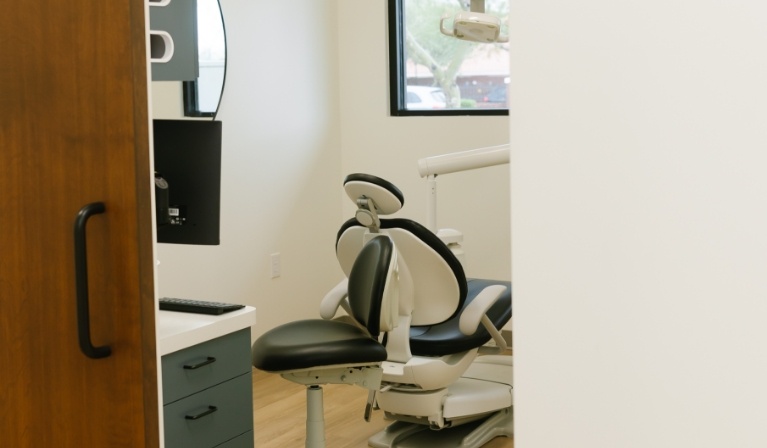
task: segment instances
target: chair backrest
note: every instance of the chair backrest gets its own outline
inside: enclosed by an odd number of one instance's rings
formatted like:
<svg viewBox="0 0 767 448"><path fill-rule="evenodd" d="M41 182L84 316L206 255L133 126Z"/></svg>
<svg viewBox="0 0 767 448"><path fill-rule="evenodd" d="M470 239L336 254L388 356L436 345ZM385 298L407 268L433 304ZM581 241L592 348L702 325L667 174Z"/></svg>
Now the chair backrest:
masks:
<svg viewBox="0 0 767 448"><path fill-rule="evenodd" d="M467 284L465 274L459 261L446 245L431 231L414 221L400 218L380 219L380 232L387 235L393 240L397 251L407 264L412 281L413 307L411 325L416 326L439 324L456 315L463 305L467 295ZM374 199L375 203L386 203L387 207L378 208L378 215L392 214L400 209L390 204L404 204L404 198L401 192L389 182L371 175L355 174L346 177L345 188L350 198L356 201L361 197ZM366 234L370 234L370 229L353 218L343 224L337 235L336 252L342 270L348 276L358 253L362 250Z"/></svg>
<svg viewBox="0 0 767 448"><path fill-rule="evenodd" d="M398 301L397 276L397 252L391 239L382 235L369 240L361 249L348 274L348 301L352 316L357 322L366 327L372 337L378 337L381 331L388 331L394 324L392 320L397 316Z"/></svg>

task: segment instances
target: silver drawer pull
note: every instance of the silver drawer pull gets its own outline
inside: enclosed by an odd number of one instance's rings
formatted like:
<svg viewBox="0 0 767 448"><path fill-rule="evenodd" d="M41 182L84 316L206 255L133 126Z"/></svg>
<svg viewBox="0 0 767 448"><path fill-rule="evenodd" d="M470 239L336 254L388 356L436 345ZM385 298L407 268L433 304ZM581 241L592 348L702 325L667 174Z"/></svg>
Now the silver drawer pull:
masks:
<svg viewBox="0 0 767 448"><path fill-rule="evenodd" d="M190 420L196 420L211 414L217 411L217 407L215 406L208 406L208 408L204 411L198 414L194 415L187 415L186 414L185 419Z"/></svg>
<svg viewBox="0 0 767 448"><path fill-rule="evenodd" d="M191 370L197 369L206 365L207 365L211 364L216 361L216 357L207 357L207 359L206 360L196 364L185 364L183 367L184 369Z"/></svg>

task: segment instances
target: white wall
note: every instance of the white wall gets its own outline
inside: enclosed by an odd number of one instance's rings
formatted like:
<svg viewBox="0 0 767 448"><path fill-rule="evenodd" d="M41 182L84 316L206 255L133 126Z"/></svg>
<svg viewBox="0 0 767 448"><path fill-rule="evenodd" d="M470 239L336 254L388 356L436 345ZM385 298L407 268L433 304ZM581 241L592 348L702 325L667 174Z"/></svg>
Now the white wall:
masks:
<svg viewBox="0 0 767 448"><path fill-rule="evenodd" d="M580 1L519 0L512 2L511 166L515 343L515 447L767 447L767 387L767 324L767 229L767 126L767 29L764 25L767 9L765 2L700 0Z"/></svg>
<svg viewBox="0 0 767 448"><path fill-rule="evenodd" d="M184 117L182 88L181 81L152 81L151 87L152 115L153 119L182 119L180 118L191 119Z"/></svg>
<svg viewBox="0 0 767 448"><path fill-rule="evenodd" d="M340 224L353 215L352 203L343 195L342 180L350 172L366 172L384 177L400 187L407 198L401 215L426 222L426 181L418 177L416 160L426 156L508 142L508 117L391 118L388 114L388 83L386 0L305 0L293 2L222 0L227 29L228 57L226 88L218 118L223 123L222 226L220 246L158 245L158 279L160 295L218 299L256 306L258 319L254 337L279 324L296 319L317 317L319 300L342 277L334 255L335 236ZM504 166L439 178L439 223L444 227L455 227L465 232L468 274L496 278L510 278L508 169ZM282 253L282 277L269 278L269 253ZM154 97L176 102L173 89L155 82ZM157 118L177 113L175 108L154 104ZM291 17L287 23L275 17Z"/></svg>
<svg viewBox="0 0 767 448"><path fill-rule="evenodd" d="M342 160L341 165L343 175L355 172L375 174L392 182L404 192L405 206L397 216L414 219L425 224L427 205L427 181L418 176L417 160L424 157L469 149L508 143L508 117L389 117L389 93L386 0L338 0L339 15L338 20L341 95L340 110ZM506 279L510 278L509 197L508 166L499 166L476 171L446 175L438 178L438 226L460 229L464 234L466 255L465 267L468 275L491 278ZM344 205L344 218L353 216L354 204L339 193Z"/></svg>
<svg viewBox="0 0 767 448"><path fill-rule="evenodd" d="M254 336L286 321L317 316L318 304L323 294L342 278L335 261L334 244L341 207L338 195L341 172L338 108L338 64L335 1L306 0L290 3L243 0L222 0L227 31L228 62L225 92L217 119L223 122L221 246L158 245L160 295L222 300L256 306L258 322ZM270 279L269 253L281 252L282 276ZM291 17L286 23L274 17Z"/></svg>

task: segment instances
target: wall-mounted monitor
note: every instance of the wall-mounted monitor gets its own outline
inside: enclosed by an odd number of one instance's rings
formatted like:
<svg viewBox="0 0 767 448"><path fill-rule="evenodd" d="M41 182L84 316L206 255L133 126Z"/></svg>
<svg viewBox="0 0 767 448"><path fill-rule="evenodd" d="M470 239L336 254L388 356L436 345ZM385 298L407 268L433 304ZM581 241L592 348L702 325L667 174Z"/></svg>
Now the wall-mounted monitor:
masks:
<svg viewBox="0 0 767 448"><path fill-rule="evenodd" d="M220 200L222 123L217 121L183 120L153 120L156 206L157 218L157 239L159 243L189 244L198 245L218 245L220 241Z"/></svg>

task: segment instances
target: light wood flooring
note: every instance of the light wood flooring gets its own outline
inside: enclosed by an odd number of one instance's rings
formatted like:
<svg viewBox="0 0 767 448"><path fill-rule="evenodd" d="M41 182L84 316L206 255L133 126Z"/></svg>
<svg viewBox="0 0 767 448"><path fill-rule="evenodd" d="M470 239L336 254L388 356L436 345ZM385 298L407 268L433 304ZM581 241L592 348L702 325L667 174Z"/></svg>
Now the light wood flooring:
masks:
<svg viewBox="0 0 767 448"><path fill-rule="evenodd" d="M254 421L255 443L256 448L303 448L305 441L306 401L306 391L305 386L290 382L277 375L253 370ZM383 411L378 410L374 412L370 422L365 422L363 417L368 390L359 387L346 385L324 385L324 412L326 428L326 443L328 448L367 448L367 439L391 423L383 419ZM513 438L497 437L482 448L513 448Z"/></svg>

